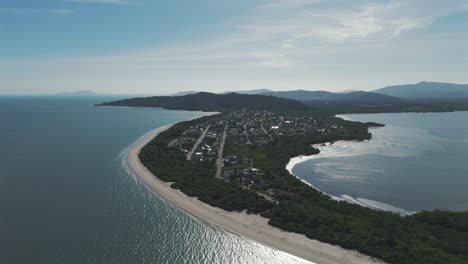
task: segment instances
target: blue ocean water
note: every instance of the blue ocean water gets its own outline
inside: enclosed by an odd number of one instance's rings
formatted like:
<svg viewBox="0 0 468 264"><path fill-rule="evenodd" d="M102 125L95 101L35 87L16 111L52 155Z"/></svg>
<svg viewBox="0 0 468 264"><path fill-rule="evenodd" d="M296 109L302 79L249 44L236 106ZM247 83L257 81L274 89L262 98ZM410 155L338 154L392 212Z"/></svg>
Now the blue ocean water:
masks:
<svg viewBox="0 0 468 264"><path fill-rule="evenodd" d="M202 116L201 112L170 111L161 109L94 107L93 105L113 98L18 97L0 97L0 263L17 264L66 264L106 263L112 264L179 263L306 263L304 261L282 252L274 250L200 221L175 208L155 195L125 169L125 151L144 134L163 125Z"/></svg>
<svg viewBox="0 0 468 264"><path fill-rule="evenodd" d="M360 142L337 142L331 145L319 147L322 152L312 159L297 165L293 168L293 173L328 194L339 197L351 197L367 204L375 204L375 201L380 202L410 211L441 209L459 211L468 210L468 112L454 112L450 113L409 113L387 114L364 114L344 115L343 118L363 122L373 121L386 124L384 128L370 129L373 137L370 141Z"/></svg>

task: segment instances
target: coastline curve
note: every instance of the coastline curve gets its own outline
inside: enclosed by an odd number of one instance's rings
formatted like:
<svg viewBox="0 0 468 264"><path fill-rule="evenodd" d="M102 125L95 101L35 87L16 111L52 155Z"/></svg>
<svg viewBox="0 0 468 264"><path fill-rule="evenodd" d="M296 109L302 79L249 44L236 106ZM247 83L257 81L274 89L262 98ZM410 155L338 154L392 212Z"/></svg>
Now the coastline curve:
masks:
<svg viewBox="0 0 468 264"><path fill-rule="evenodd" d="M312 145L312 147L319 149L320 153L312 155L306 156L298 156L291 158L285 168L289 173L306 184L310 186L320 192L330 197L336 201L345 201L354 204L369 208L375 210L386 211L399 214L403 216L411 215L417 212L411 211L378 201L376 201L364 198L356 198L349 195L345 194L338 196L330 194L318 188L311 183L294 174L292 169L299 164L313 159L324 158L319 154L321 154L323 149L320 149L320 147L327 147L333 144L338 144L349 143L349 141L337 141L335 142L331 142L316 144ZM357 144L362 142L354 142Z"/></svg>
<svg viewBox="0 0 468 264"><path fill-rule="evenodd" d="M335 264L360 263L367 264L384 263L355 251L347 250L337 246L310 239L303 235L295 233L284 231L268 224L268 219L258 215L248 214L244 212L229 212L202 202L195 197L189 197L180 191L171 187L172 183L162 181L150 172L140 161L138 156L142 148L161 133L172 127L173 123L156 129L148 133L129 149L127 160L128 166L137 177L141 181L160 197L179 209L203 221L220 227L230 232L256 241L268 247L276 249L315 263L326 264Z"/></svg>

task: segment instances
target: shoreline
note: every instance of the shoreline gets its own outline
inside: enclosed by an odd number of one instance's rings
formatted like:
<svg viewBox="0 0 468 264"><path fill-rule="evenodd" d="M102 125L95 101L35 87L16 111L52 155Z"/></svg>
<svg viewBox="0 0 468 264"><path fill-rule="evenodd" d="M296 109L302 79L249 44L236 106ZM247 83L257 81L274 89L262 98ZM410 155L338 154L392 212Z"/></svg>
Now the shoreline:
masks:
<svg viewBox="0 0 468 264"><path fill-rule="evenodd" d="M294 174L292 171L295 166L301 163L314 159L316 159L318 155L321 153L317 153L319 154L316 154L305 156L301 155L290 158L290 159L285 168L290 174L305 184L326 195L332 198L333 200L338 201L346 201L346 199L344 198L332 195L318 188L311 183L308 182ZM315 144L311 146L320 150L319 146L323 146L327 144L334 144L330 142Z"/></svg>
<svg viewBox="0 0 468 264"><path fill-rule="evenodd" d="M160 180L147 169L140 161L138 156L142 148L160 133L170 128L172 124L155 129L150 132L137 144L131 148L128 154L127 161L130 168L136 176L155 192L178 208L201 220L218 226L232 233L242 236L260 243L264 245L290 254L315 263L322 264L384 263L355 251L347 250L340 247L307 238L305 235L289 232L280 229L269 225L268 219L257 215L249 214L242 212L228 212L200 201L196 198L187 196L179 190L170 187L171 183Z"/></svg>
<svg viewBox="0 0 468 264"><path fill-rule="evenodd" d="M328 147L335 144L340 144L352 142L359 143L363 143L359 141L348 141L340 140L335 142L330 142L315 144L312 145L312 147L319 149L320 153L312 155L306 156L298 156L291 158L285 168L289 173L306 184L310 186L320 192L328 196L332 199L336 201L344 201L364 207L369 208L375 210L385 211L399 214L402 216L412 215L416 212L397 207L383 202L367 199L366 198L352 197L351 195L345 194L338 196L330 194L320 189L296 175L292 171L295 166L301 163L311 160L325 157L320 156L324 148ZM338 156L341 157L347 157L345 156Z"/></svg>

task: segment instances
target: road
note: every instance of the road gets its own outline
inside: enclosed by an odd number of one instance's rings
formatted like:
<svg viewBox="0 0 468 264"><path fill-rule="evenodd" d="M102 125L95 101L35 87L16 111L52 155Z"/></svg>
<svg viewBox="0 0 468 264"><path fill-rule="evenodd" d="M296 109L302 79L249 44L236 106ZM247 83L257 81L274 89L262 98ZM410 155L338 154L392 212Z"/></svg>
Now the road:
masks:
<svg viewBox="0 0 468 264"><path fill-rule="evenodd" d="M195 143L193 147L187 154L186 159L189 161L191 161L191 159L195 151L203 140L206 135L207 132L210 127L210 125L208 125L202 133Z"/></svg>
<svg viewBox="0 0 468 264"><path fill-rule="evenodd" d="M226 125L222 136L218 151L218 158L216 162L217 170L214 178L223 179L222 175L222 170L224 162L223 161L223 153L225 141L226 140L227 130L228 126Z"/></svg>
<svg viewBox="0 0 468 264"><path fill-rule="evenodd" d="M264 133L269 136L272 141L274 141L274 140L271 134L269 133L268 132L265 128L263 124L261 124L261 128Z"/></svg>
<svg viewBox="0 0 468 264"><path fill-rule="evenodd" d="M245 122L243 126L245 137L246 135L247 144L250 145L252 144L249 136L247 128L247 124Z"/></svg>

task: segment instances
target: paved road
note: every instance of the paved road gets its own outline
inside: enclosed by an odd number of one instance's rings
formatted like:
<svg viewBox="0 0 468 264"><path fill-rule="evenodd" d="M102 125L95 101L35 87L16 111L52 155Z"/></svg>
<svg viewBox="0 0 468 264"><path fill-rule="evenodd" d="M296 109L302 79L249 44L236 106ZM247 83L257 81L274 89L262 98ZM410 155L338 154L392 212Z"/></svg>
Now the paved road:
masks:
<svg viewBox="0 0 468 264"><path fill-rule="evenodd" d="M223 153L226 136L227 134L227 130L228 126L226 125L223 133L219 147L218 154L218 158L216 162L217 170L215 176L215 178L223 179L222 175L222 168L224 163L223 160Z"/></svg>
<svg viewBox="0 0 468 264"><path fill-rule="evenodd" d="M186 158L189 162L190 161L193 154L198 147L199 145L203 140L206 135L207 132L210 127L210 125L208 125L202 133L195 143L193 147L187 154Z"/></svg>
<svg viewBox="0 0 468 264"><path fill-rule="evenodd" d="M269 133L268 132L263 125L264 124L261 124L261 128L265 134L269 136L272 141L274 140L271 134Z"/></svg>
<svg viewBox="0 0 468 264"><path fill-rule="evenodd" d="M251 144L251 141L247 130L247 126L246 122L243 126L244 132L245 135L247 140L247 144Z"/></svg>

